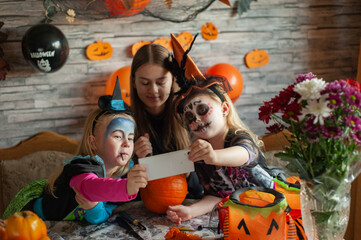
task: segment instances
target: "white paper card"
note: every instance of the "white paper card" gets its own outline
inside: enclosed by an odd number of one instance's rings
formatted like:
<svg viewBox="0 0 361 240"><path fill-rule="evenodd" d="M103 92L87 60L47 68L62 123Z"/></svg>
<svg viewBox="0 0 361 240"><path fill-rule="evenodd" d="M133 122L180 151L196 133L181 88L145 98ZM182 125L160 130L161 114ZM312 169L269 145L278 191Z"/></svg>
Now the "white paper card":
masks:
<svg viewBox="0 0 361 240"><path fill-rule="evenodd" d="M188 159L188 154L189 150L179 150L181 151L176 151L143 158L139 158L139 164L145 166L147 170L148 180L153 180L171 176L190 172L194 171L194 163Z"/></svg>

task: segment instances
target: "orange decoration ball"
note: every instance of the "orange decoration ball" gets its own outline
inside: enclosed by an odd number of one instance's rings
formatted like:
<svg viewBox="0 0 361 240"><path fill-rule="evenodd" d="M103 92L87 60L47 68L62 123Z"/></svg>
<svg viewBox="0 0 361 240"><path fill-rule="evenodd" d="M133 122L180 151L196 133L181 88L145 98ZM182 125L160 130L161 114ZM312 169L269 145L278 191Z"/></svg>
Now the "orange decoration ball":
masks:
<svg viewBox="0 0 361 240"><path fill-rule="evenodd" d="M148 4L151 0L136 0L132 1L122 0L105 0L106 5L112 17L113 16L122 17L129 16L137 14L143 10ZM133 4L130 8L126 8L128 7L123 3L133 3Z"/></svg>
<svg viewBox="0 0 361 240"><path fill-rule="evenodd" d="M230 92L227 92L228 95L234 104L237 100L241 95L243 90L243 79L241 74L238 69L234 66L230 64L224 63L221 63L214 65L207 69L206 74L209 75L219 75L225 77L228 81L232 89Z"/></svg>
<svg viewBox="0 0 361 240"><path fill-rule="evenodd" d="M177 175L173 176L160 179L149 181L146 188L140 188L140 194L143 202L146 208L152 212L161 214L166 212L168 206L178 205L182 203L186 197L187 193L187 183L186 179L184 175Z"/></svg>
<svg viewBox="0 0 361 240"><path fill-rule="evenodd" d="M105 94L108 95L112 95L114 90L114 87L116 82L117 76L119 77L119 81L123 100L129 107L131 103L130 96L130 82L131 66L128 66L120 68L113 73L108 80L106 86Z"/></svg>

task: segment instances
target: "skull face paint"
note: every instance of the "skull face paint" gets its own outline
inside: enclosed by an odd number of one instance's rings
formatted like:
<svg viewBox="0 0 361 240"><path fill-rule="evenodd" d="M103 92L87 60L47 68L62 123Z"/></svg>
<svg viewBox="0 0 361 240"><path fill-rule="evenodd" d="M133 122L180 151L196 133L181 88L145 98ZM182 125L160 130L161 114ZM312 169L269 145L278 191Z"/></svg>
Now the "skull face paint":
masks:
<svg viewBox="0 0 361 240"><path fill-rule="evenodd" d="M183 115L190 129L190 130L195 131L204 132L211 125L213 117L213 107L210 103L198 98L194 98L191 102L186 105L183 110Z"/></svg>

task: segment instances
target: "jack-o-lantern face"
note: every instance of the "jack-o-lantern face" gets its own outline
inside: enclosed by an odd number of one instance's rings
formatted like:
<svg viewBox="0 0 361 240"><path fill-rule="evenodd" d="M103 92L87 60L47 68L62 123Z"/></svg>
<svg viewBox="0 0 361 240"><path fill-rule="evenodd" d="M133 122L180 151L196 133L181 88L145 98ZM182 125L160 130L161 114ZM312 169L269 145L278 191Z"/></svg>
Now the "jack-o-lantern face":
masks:
<svg viewBox="0 0 361 240"><path fill-rule="evenodd" d="M113 52L113 49L109 43L103 42L99 40L99 41L89 45L86 50L86 54L89 60L102 60L107 59L111 57Z"/></svg>
<svg viewBox="0 0 361 240"><path fill-rule="evenodd" d="M219 210L219 217L224 234L225 239L240 239L244 240L259 239L265 240L284 239L287 233L286 214L286 210L288 206L284 195L272 189L268 189L260 187L255 187L253 188L246 188L235 191L221 206Z"/></svg>
<svg viewBox="0 0 361 240"><path fill-rule="evenodd" d="M264 50L260 50L256 49L247 54L245 58L245 62L247 67L249 68L253 68L260 67L266 65L269 61L269 57L268 53Z"/></svg>
<svg viewBox="0 0 361 240"><path fill-rule="evenodd" d="M204 39L209 40L213 40L217 38L218 34L218 30L215 25L211 22L209 22L205 24L201 27L201 32Z"/></svg>

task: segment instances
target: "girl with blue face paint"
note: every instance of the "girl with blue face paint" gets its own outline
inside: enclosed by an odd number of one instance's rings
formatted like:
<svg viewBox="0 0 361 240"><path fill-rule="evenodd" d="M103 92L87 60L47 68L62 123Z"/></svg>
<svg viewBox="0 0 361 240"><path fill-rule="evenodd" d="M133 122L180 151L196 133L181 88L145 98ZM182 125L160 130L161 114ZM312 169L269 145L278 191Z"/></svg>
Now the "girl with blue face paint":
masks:
<svg viewBox="0 0 361 240"><path fill-rule="evenodd" d="M80 220L84 219L93 224L104 222L109 218L113 210L117 205L113 202L123 202L135 199L140 188L146 187L148 178L145 167L139 164L135 165L131 159L133 154L135 125L134 120L128 108L121 99L114 99L114 92L111 100L110 95L102 96L98 101L99 108L91 112L86 121L82 138L76 156L66 162L61 170L50 177L40 197L30 200L22 210L31 210L44 220Z"/></svg>

